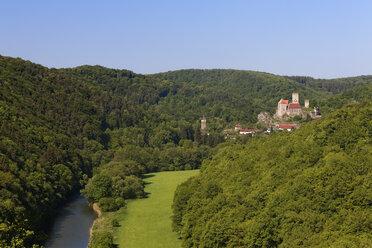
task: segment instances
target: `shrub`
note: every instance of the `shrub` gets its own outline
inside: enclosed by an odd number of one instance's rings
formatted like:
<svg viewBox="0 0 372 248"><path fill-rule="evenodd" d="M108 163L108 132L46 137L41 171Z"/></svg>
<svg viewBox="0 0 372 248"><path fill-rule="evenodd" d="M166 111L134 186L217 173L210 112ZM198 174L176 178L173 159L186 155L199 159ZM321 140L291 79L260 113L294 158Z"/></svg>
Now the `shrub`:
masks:
<svg viewBox="0 0 372 248"><path fill-rule="evenodd" d="M120 225L117 219L113 219L111 223L113 227L119 227Z"/></svg>
<svg viewBox="0 0 372 248"><path fill-rule="evenodd" d="M113 236L112 234L108 232L103 232L105 233L99 233L93 236L91 248L113 248L115 247L113 241Z"/></svg>
<svg viewBox="0 0 372 248"><path fill-rule="evenodd" d="M120 198L104 197L106 198L101 198L98 203L99 206L102 211L106 212L115 211L119 209L125 205L125 203L124 199Z"/></svg>

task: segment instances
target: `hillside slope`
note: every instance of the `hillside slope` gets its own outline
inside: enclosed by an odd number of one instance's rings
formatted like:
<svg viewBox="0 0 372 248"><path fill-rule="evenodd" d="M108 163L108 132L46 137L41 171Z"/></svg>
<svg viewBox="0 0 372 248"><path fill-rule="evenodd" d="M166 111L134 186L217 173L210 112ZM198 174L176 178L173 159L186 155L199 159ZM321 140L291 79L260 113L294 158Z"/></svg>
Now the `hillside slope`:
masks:
<svg viewBox="0 0 372 248"><path fill-rule="evenodd" d="M360 101L372 99L372 84L368 84L362 85L346 90L327 99L324 99L316 103L322 110L323 113L330 113L342 107L343 106L351 103L360 102Z"/></svg>
<svg viewBox="0 0 372 248"><path fill-rule="evenodd" d="M175 230L179 231L183 241L183 247L330 247L372 247L372 225L370 215L372 208L372 192L371 188L372 176L372 101L345 107L321 119L304 125L293 133L285 133L249 140L246 144L234 145L223 148L212 160L204 163L201 175L186 182L177 189L173 205Z"/></svg>
<svg viewBox="0 0 372 248"><path fill-rule="evenodd" d="M298 92L300 95L300 100L303 104L304 99L319 100L331 96L327 92L315 90L302 84L286 78L267 73L248 71L212 69L214 70L205 70L189 69L156 74L152 75L153 77L184 84L188 91L179 95L177 100L180 100L182 104L177 105L177 108L181 109L183 114L188 112L183 106L187 106L188 101L192 101L194 107L199 109L199 112L206 113L207 116L220 116L224 119L232 121L244 121L247 123L255 123L257 120L257 114L263 111L267 112L274 113L278 102L280 98L291 99L292 92Z"/></svg>
<svg viewBox="0 0 372 248"><path fill-rule="evenodd" d="M291 76L286 77L314 89L332 93L333 94L338 94L349 89L360 86L372 83L372 76L366 75L365 76L351 77L346 78L326 79L315 79L311 77Z"/></svg>
<svg viewBox="0 0 372 248"><path fill-rule="evenodd" d="M49 69L27 61L0 56L0 226L0 247L24 246L29 247L33 244L42 242L46 236L41 230L58 205L66 200L71 192L80 188L84 174L91 175L93 167L98 165L105 160L103 151L108 142L108 137L104 132L107 126L106 121L106 115L113 111L117 111L128 106L126 101L85 83L77 81L55 69Z"/></svg>

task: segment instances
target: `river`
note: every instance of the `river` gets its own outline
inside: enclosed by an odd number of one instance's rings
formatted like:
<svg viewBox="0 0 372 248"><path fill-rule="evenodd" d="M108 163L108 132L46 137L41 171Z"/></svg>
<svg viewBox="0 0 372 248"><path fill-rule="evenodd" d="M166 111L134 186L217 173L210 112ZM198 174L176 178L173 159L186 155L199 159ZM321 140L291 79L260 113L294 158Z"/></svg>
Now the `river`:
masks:
<svg viewBox="0 0 372 248"><path fill-rule="evenodd" d="M88 207L86 199L78 194L75 196L59 210L50 233L50 240L45 244L46 248L86 248L88 244L89 240L89 231L92 225L96 215L90 207Z"/></svg>

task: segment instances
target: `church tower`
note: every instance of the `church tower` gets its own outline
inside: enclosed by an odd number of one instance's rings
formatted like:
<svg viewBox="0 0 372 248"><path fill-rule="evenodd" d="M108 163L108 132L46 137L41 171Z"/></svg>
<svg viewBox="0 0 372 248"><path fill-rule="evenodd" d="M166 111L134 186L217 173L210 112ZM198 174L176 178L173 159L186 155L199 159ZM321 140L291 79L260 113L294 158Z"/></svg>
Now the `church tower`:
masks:
<svg viewBox="0 0 372 248"><path fill-rule="evenodd" d="M201 131L205 131L206 127L206 119L204 115L203 118L201 121Z"/></svg>

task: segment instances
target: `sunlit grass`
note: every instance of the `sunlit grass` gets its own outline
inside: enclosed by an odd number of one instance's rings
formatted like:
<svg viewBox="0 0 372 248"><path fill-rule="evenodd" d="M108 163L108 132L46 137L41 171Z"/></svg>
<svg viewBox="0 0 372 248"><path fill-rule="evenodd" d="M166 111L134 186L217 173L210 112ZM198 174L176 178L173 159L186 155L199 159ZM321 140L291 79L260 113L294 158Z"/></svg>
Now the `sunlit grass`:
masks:
<svg viewBox="0 0 372 248"><path fill-rule="evenodd" d="M171 206L173 199L173 195L177 185L185 181L190 177L198 174L198 170L192 171L180 171L164 172L148 174L145 180L146 184L145 190L148 194L148 198L132 200L128 201L127 207L117 212L116 216L121 226L116 229L115 236L115 243L124 248L174 248L181 247L181 241L176 233L172 232L171 221L171 214L172 216Z"/></svg>

